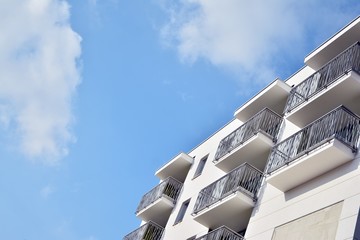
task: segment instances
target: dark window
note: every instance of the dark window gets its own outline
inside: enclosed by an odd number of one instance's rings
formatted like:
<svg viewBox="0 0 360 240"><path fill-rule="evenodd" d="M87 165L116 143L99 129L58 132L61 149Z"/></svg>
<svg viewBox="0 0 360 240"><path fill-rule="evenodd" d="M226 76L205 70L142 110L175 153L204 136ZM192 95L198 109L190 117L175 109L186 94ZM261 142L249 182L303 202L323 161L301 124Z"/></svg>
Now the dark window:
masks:
<svg viewBox="0 0 360 240"><path fill-rule="evenodd" d="M195 173L193 178L195 178L200 175L201 175L207 160L208 156L207 154L206 156L201 159L198 165Z"/></svg>
<svg viewBox="0 0 360 240"><path fill-rule="evenodd" d="M176 224L182 221L183 219L189 204L190 200L189 198L188 200L187 200L184 202L183 202L181 207L177 216L174 224Z"/></svg>
<svg viewBox="0 0 360 240"><path fill-rule="evenodd" d="M360 240L360 208L359 211L357 221L355 228L354 237L353 239L356 240Z"/></svg>

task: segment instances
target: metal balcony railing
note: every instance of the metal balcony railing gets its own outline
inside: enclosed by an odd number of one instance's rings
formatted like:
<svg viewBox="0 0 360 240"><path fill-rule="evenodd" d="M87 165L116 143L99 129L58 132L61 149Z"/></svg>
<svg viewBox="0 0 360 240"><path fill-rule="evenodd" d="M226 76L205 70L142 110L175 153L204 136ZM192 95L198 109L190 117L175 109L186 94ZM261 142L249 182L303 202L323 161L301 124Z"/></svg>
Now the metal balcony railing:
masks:
<svg viewBox="0 0 360 240"><path fill-rule="evenodd" d="M327 88L330 85L334 83L341 77L348 72L352 70L352 71L359 72L360 68L360 46L359 42L357 42L351 46L333 59L316 72L299 84L292 89L288 98L284 112L287 113L291 112L293 109L305 102L316 94Z"/></svg>
<svg viewBox="0 0 360 240"><path fill-rule="evenodd" d="M201 190L199 194L196 202L194 207L193 214L197 214L198 212L211 205L219 201L233 193L239 191L247 195L255 201L256 199L256 194L260 186L263 174L259 170L247 163L245 163L240 166L218 180Z"/></svg>
<svg viewBox="0 0 360 240"><path fill-rule="evenodd" d="M215 157L214 161L218 161L222 157L228 153L248 140L259 132L261 132L267 135L272 138L275 143L276 137L282 121L282 117L268 108L265 108L259 112L242 125L237 129L220 141Z"/></svg>
<svg viewBox="0 0 360 240"><path fill-rule="evenodd" d="M155 223L150 221L150 222L147 223L143 225L139 228L130 233L123 238L123 240L160 240L162 236L164 229L160 226Z"/></svg>
<svg viewBox="0 0 360 240"><path fill-rule="evenodd" d="M269 174L278 169L284 166L325 143L333 139L337 139L347 146L355 152L358 150L358 145L360 129L360 118L345 107L344 106L340 106L307 126L300 131L274 146L269 157L266 172Z"/></svg>
<svg viewBox="0 0 360 240"><path fill-rule="evenodd" d="M182 183L175 179L171 177L169 177L147 193L143 196L137 208L136 213L147 207L155 201L164 196L170 199L175 203L177 199L182 187Z"/></svg>
<svg viewBox="0 0 360 240"><path fill-rule="evenodd" d="M229 228L225 226L222 226L201 237L194 239L197 240L244 240L243 236L235 232Z"/></svg>

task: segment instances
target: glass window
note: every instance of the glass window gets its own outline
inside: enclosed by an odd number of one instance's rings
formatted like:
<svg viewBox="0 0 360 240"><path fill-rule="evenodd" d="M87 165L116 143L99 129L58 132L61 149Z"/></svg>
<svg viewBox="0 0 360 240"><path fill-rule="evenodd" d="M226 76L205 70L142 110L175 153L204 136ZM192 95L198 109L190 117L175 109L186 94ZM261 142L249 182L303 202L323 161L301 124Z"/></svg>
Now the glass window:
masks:
<svg viewBox="0 0 360 240"><path fill-rule="evenodd" d="M207 160L208 156L207 154L206 156L201 159L199 163L193 178L195 178L200 175L201 175Z"/></svg>
<svg viewBox="0 0 360 240"><path fill-rule="evenodd" d="M176 224L182 221L183 219L189 204L190 200L189 198L188 200L187 200L184 202L183 202L181 207L177 216L174 224Z"/></svg>

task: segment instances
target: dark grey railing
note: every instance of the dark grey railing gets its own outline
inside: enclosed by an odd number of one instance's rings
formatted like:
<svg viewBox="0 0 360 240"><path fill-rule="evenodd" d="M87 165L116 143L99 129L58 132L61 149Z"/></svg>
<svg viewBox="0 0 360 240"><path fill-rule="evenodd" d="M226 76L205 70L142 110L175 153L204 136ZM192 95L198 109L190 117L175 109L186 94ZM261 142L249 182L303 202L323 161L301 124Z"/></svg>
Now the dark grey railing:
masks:
<svg viewBox="0 0 360 240"><path fill-rule="evenodd" d="M150 221L150 222L147 223L143 225L139 228L130 233L123 238L123 240L160 240L162 236L164 230L163 227L160 226L155 223Z"/></svg>
<svg viewBox="0 0 360 240"><path fill-rule="evenodd" d="M226 175L211 184L200 191L196 202L194 207L193 214L197 214L198 212L211 205L219 201L233 193L239 191L247 195L255 201L256 199L256 193L260 186L262 177L262 172L261 172L249 164L245 163L233 170Z"/></svg>
<svg viewBox="0 0 360 240"><path fill-rule="evenodd" d="M169 177L147 193L143 196L137 208L136 213L137 213L151 204L158 199L164 196L169 198L175 202L173 203L175 203L182 187L182 183L175 179L171 177Z"/></svg>
<svg viewBox="0 0 360 240"><path fill-rule="evenodd" d="M275 142L278 131L281 124L282 118L281 116L269 109L265 108L259 112L242 125L237 129L220 141L215 157L214 161L218 161L222 157L228 153L248 140L259 132L267 134Z"/></svg>
<svg viewBox="0 0 360 240"><path fill-rule="evenodd" d="M307 126L301 130L273 147L267 163L266 171L268 174L284 166L325 143L333 139L337 139L346 145L355 152L358 150L358 145L360 129L360 118L345 107L344 106L340 106Z"/></svg>
<svg viewBox="0 0 360 240"><path fill-rule="evenodd" d="M344 51L325 65L319 70L292 89L288 98L284 112L291 112L295 108L326 88L330 85L335 82L341 77L348 72L352 70L359 73L360 67L360 46L359 42L357 42Z"/></svg>
<svg viewBox="0 0 360 240"><path fill-rule="evenodd" d="M201 237L194 239L197 240L244 240L243 236L235 232L229 228L225 226L222 226Z"/></svg>

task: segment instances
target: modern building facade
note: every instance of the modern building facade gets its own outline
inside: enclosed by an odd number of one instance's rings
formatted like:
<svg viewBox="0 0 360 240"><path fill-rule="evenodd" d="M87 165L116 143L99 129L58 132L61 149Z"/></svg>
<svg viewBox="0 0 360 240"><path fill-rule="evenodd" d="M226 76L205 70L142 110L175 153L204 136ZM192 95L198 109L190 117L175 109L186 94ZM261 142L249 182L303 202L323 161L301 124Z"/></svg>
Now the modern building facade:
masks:
<svg viewBox="0 0 360 240"><path fill-rule="evenodd" d="M305 66L285 81L276 79L237 110L234 119L188 153L181 153L158 170L155 174L160 180L159 184L143 196L136 211L136 216L142 220L141 226L123 238L126 240L244 240L331 240L360 239L360 158L358 153L360 133L360 46L360 17L358 17L305 57Z"/></svg>

